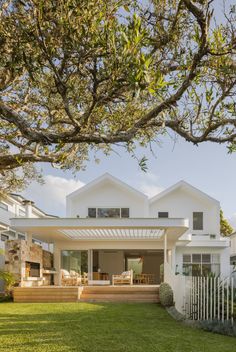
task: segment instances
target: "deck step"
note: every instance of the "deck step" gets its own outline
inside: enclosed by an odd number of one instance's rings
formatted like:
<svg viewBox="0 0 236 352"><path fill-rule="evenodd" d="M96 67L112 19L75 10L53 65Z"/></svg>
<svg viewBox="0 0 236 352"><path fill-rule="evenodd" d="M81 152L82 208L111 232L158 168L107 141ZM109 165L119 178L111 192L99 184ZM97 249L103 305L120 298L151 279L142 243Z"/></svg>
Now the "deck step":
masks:
<svg viewBox="0 0 236 352"><path fill-rule="evenodd" d="M36 303L39 302L78 302L78 287L51 287L34 287L30 288L22 287L18 287L14 289L14 302Z"/></svg>
<svg viewBox="0 0 236 352"><path fill-rule="evenodd" d="M28 303L39 302L76 302L80 301L85 302L154 302L159 302L159 287L157 286L142 287L138 286L99 286L71 287L66 287L48 286L46 287L18 287L14 289L14 302L24 302Z"/></svg>
<svg viewBox="0 0 236 352"><path fill-rule="evenodd" d="M140 299L141 300L135 299L117 299L111 298L113 299L80 299L79 303L80 302L87 303L107 303L111 302L116 303L114 302L121 303L157 303L161 302L158 300L154 300L146 299L148 300Z"/></svg>
<svg viewBox="0 0 236 352"><path fill-rule="evenodd" d="M134 286L108 286L104 287L94 286L87 286L89 287L84 287L81 293L80 297L80 301L89 302L151 302L159 302L159 287L155 286L156 287L146 286L148 287Z"/></svg>
<svg viewBox="0 0 236 352"><path fill-rule="evenodd" d="M128 293L130 294L143 293L147 294L152 293L158 293L159 291L159 287L139 287L115 286L88 286L83 288L83 292L96 293L102 292L103 293Z"/></svg>

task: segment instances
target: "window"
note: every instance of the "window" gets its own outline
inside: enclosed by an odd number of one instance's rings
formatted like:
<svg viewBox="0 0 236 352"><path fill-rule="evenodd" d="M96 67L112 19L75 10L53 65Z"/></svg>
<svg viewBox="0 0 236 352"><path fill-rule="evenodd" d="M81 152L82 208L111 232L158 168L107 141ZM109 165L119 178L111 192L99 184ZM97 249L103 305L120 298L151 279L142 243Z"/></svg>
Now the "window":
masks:
<svg viewBox="0 0 236 352"><path fill-rule="evenodd" d="M193 212L193 230L203 230L203 212Z"/></svg>
<svg viewBox="0 0 236 352"><path fill-rule="evenodd" d="M158 212L158 217L161 218L168 218L169 216L168 212Z"/></svg>
<svg viewBox="0 0 236 352"><path fill-rule="evenodd" d="M98 208L97 211L97 217L100 218L108 217L109 218L120 218L120 208Z"/></svg>
<svg viewBox="0 0 236 352"><path fill-rule="evenodd" d="M9 240L9 236L4 234L1 234L1 241L5 241L4 242L8 240Z"/></svg>
<svg viewBox="0 0 236 352"><path fill-rule="evenodd" d="M121 208L121 218L129 218L129 208Z"/></svg>
<svg viewBox="0 0 236 352"><path fill-rule="evenodd" d="M42 246L42 242L38 240L34 239L32 239L32 243L37 244L37 245Z"/></svg>
<svg viewBox="0 0 236 352"><path fill-rule="evenodd" d="M5 230L7 231L2 232L2 234L6 235L10 238L11 237L15 238L16 236L16 235L15 231L9 230Z"/></svg>
<svg viewBox="0 0 236 352"><path fill-rule="evenodd" d="M183 257L183 262L186 263L191 263L191 254L184 254Z"/></svg>
<svg viewBox="0 0 236 352"><path fill-rule="evenodd" d="M8 205L0 201L0 208L5 210L8 211Z"/></svg>
<svg viewBox="0 0 236 352"><path fill-rule="evenodd" d="M19 216L24 217L25 217L26 214L25 211L24 211L20 209L19 212Z"/></svg>
<svg viewBox="0 0 236 352"><path fill-rule="evenodd" d="M92 218L96 218L96 208L88 208L88 217Z"/></svg>
<svg viewBox="0 0 236 352"><path fill-rule="evenodd" d="M230 259L230 264L234 266L236 265L236 256L231 256Z"/></svg>
<svg viewBox="0 0 236 352"><path fill-rule="evenodd" d="M88 217L91 218L129 218L129 208L88 208Z"/></svg>
<svg viewBox="0 0 236 352"><path fill-rule="evenodd" d="M218 275L220 274L220 258L219 254L183 254L183 274L189 276L206 276L210 274L211 273Z"/></svg>
<svg viewBox="0 0 236 352"><path fill-rule="evenodd" d="M18 233L18 239L23 240L27 239L26 238L25 235Z"/></svg>

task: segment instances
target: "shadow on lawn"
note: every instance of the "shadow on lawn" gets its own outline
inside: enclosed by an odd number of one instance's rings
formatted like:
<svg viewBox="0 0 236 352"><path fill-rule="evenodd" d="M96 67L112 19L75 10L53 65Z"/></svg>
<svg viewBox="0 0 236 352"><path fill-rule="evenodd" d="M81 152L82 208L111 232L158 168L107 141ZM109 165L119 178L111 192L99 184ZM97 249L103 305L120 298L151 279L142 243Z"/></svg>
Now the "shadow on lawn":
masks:
<svg viewBox="0 0 236 352"><path fill-rule="evenodd" d="M17 351L22 347L22 351L81 351L111 351L111 346L114 346L113 351L142 351L141 347L146 340L146 347L153 339L151 332L158 316L167 313L160 307L156 313L156 305L138 305L127 304L44 304L19 304L16 309L20 314L11 314L8 308L9 314L2 314L0 308L0 339L4 344L4 350ZM133 349L125 348L127 344ZM12 304L12 311L16 305ZM24 314L20 313L22 310Z"/></svg>
<svg viewBox="0 0 236 352"><path fill-rule="evenodd" d="M143 351L154 352L174 351L179 352L200 351L215 352L222 351L221 345L224 341L224 351L233 351L235 346L235 339L222 337L186 327L170 318L164 309L157 305L153 304L97 304L85 303L69 304L7 304L7 309L0 310L0 351L23 351L44 352L53 351L106 352L110 351L121 352L139 352Z"/></svg>

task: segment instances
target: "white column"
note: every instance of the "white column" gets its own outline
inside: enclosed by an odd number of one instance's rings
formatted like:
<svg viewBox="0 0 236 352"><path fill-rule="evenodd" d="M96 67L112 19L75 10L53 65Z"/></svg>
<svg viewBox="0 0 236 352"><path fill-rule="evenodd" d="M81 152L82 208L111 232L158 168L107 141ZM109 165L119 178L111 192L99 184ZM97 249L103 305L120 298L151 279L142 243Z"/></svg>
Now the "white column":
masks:
<svg viewBox="0 0 236 352"><path fill-rule="evenodd" d="M88 251L88 279L91 280L93 279L93 251L94 250L90 249Z"/></svg>
<svg viewBox="0 0 236 352"><path fill-rule="evenodd" d="M175 273L176 269L176 262L175 255L176 247L174 246L171 251L171 263L172 269Z"/></svg>
<svg viewBox="0 0 236 352"><path fill-rule="evenodd" d="M167 263L167 234L165 230L164 239L164 263Z"/></svg>
<svg viewBox="0 0 236 352"><path fill-rule="evenodd" d="M57 274L54 275L54 285L61 285L61 277L60 273L61 265L61 251L54 242L53 255L54 267L56 270Z"/></svg>

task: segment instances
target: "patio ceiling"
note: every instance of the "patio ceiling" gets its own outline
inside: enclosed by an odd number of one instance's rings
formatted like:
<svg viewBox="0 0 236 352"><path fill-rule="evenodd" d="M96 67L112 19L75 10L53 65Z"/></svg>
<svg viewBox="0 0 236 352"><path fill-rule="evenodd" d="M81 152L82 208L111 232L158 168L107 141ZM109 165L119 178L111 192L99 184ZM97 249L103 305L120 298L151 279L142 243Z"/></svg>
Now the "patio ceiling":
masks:
<svg viewBox="0 0 236 352"><path fill-rule="evenodd" d="M135 239L139 240L152 239L160 239L164 234L165 229L142 229L136 228L126 229L122 229L116 228L118 229L82 229L84 230L78 229L63 229L58 231L73 240L120 240Z"/></svg>
<svg viewBox="0 0 236 352"><path fill-rule="evenodd" d="M146 240L155 241L162 240L164 233L167 233L169 240L176 241L188 229L188 219L154 218L96 218L38 218L15 218L11 220L11 227L18 229L20 231L31 234L36 239L46 242L53 242L62 240L73 241L102 240Z"/></svg>

